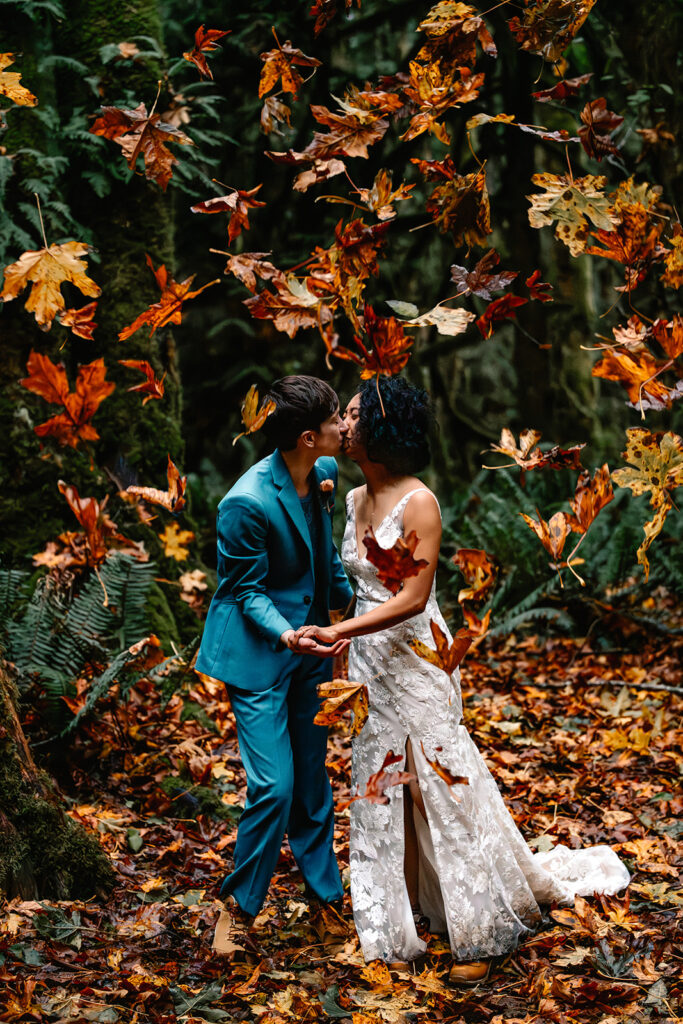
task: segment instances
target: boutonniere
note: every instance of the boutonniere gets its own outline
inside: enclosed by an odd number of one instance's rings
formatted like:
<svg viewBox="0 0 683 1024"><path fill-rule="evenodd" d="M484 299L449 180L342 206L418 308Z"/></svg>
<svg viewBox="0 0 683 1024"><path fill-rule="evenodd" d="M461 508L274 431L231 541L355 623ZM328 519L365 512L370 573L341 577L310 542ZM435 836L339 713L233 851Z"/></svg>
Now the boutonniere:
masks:
<svg viewBox="0 0 683 1024"><path fill-rule="evenodd" d="M334 505L332 496L334 491L334 481L328 478L321 481L319 488L325 511L332 513Z"/></svg>

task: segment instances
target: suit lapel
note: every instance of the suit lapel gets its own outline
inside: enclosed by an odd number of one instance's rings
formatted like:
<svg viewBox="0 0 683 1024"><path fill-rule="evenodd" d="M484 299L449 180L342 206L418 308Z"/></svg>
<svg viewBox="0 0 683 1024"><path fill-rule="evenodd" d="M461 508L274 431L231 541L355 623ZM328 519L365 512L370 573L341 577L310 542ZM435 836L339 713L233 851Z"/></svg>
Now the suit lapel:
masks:
<svg viewBox="0 0 683 1024"><path fill-rule="evenodd" d="M278 497L283 506L306 546L309 557L311 572L314 576L314 556L311 546L309 530L302 510L301 503L290 474L279 450L277 448L271 457L271 469L273 480L278 490ZM313 469L312 484L317 492L317 478Z"/></svg>

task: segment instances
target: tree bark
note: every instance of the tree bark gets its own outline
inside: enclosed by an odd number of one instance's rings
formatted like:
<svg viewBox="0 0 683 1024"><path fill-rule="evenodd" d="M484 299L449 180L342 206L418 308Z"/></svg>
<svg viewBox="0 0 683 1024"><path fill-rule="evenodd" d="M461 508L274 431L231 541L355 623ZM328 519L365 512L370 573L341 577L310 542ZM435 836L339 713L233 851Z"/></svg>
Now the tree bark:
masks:
<svg viewBox="0 0 683 1024"><path fill-rule="evenodd" d="M17 711L17 689L4 668L0 664L0 836L0 893L8 898L37 899L88 898L113 886L114 874L109 861L96 839L66 815L48 776L36 766L21 725Z"/></svg>

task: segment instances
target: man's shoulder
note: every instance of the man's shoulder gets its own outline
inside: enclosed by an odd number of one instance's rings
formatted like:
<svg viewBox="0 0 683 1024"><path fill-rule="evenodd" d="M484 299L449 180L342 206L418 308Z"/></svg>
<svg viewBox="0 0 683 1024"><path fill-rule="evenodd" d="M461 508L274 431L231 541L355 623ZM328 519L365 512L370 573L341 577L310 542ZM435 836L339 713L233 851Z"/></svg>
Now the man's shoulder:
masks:
<svg viewBox="0 0 683 1024"><path fill-rule="evenodd" d="M268 456L255 464L239 477L221 500L218 507L220 511L231 505L240 504L260 505L273 485L271 466L272 456Z"/></svg>
<svg viewBox="0 0 683 1024"><path fill-rule="evenodd" d="M315 463L316 472L321 477L331 478L336 481L338 474L338 466L335 458L331 456L321 456Z"/></svg>

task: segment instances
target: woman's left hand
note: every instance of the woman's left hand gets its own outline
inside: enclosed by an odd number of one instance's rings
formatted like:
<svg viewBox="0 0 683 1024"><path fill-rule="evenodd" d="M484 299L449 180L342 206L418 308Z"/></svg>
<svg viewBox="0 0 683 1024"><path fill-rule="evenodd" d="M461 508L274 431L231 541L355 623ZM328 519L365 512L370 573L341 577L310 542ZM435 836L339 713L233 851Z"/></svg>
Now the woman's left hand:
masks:
<svg viewBox="0 0 683 1024"><path fill-rule="evenodd" d="M296 637L305 637L312 638L322 643L329 644L335 644L340 638L339 634L333 626L325 627L317 625L308 625L300 628L296 633Z"/></svg>

